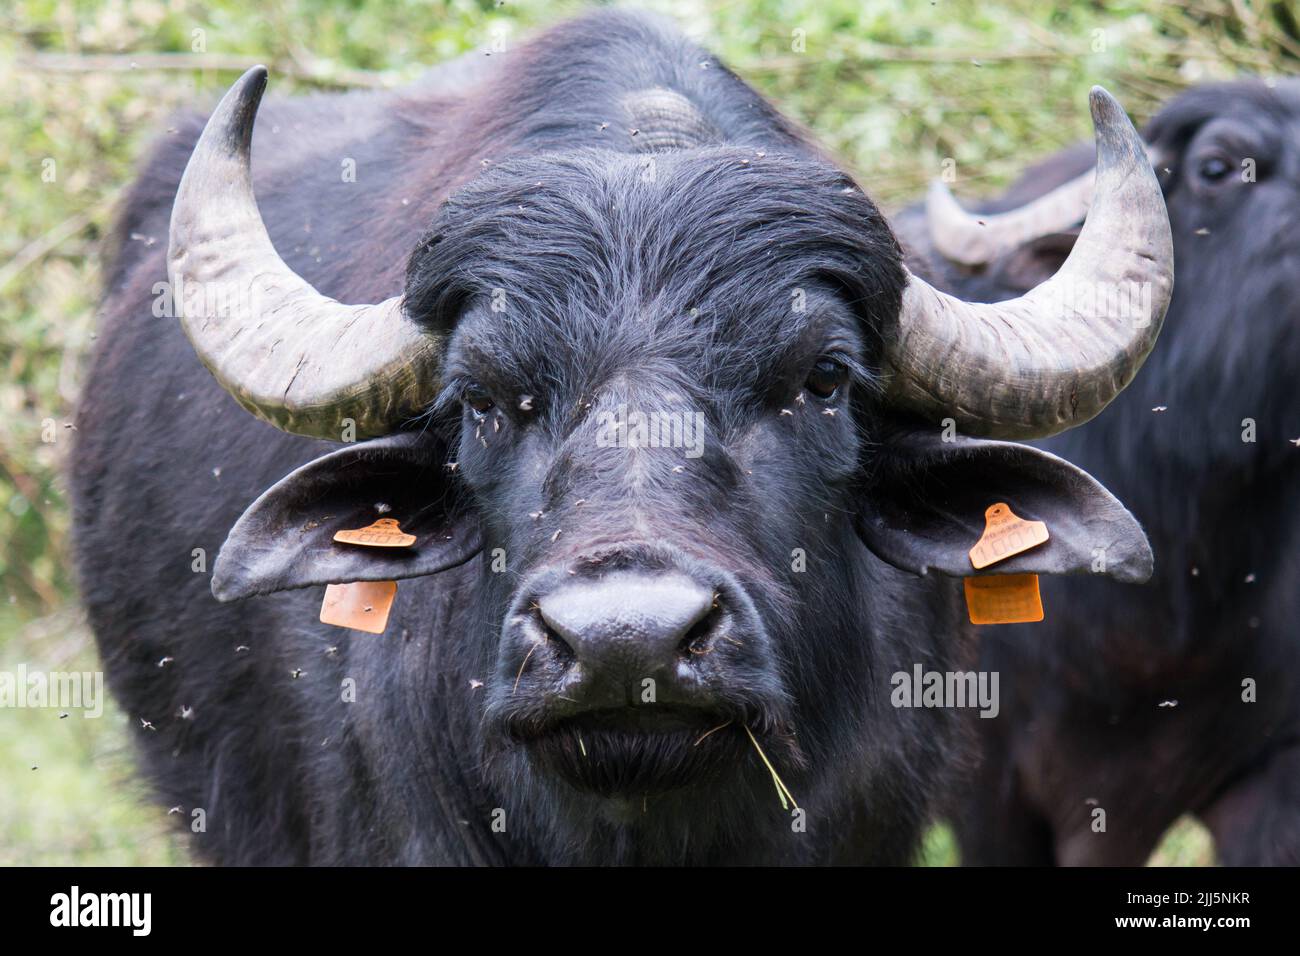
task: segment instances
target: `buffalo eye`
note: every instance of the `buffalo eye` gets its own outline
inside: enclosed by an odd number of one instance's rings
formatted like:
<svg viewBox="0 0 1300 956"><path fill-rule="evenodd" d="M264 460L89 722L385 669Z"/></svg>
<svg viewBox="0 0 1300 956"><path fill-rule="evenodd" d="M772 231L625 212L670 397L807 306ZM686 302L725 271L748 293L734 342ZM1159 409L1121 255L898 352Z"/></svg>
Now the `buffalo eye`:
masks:
<svg viewBox="0 0 1300 956"><path fill-rule="evenodd" d="M495 402L490 394L481 386L476 383L471 383L465 387L463 394L464 401L476 415L484 415L495 406Z"/></svg>
<svg viewBox="0 0 1300 956"><path fill-rule="evenodd" d="M818 360L811 370L806 381L806 388L813 394L822 399L829 399L835 396L839 390L848 379L848 370L842 363L830 358L823 358Z"/></svg>
<svg viewBox="0 0 1300 956"><path fill-rule="evenodd" d="M1218 183L1226 177L1232 168L1229 162L1221 156L1214 155L1206 157L1200 160L1197 166L1197 174L1204 181L1211 183Z"/></svg>

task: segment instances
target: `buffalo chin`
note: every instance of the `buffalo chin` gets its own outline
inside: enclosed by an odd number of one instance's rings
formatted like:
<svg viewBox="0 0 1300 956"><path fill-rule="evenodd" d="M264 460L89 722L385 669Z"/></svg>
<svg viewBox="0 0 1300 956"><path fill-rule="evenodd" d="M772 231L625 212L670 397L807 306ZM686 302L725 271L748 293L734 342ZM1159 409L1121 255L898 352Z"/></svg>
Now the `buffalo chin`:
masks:
<svg viewBox="0 0 1300 956"><path fill-rule="evenodd" d="M639 798L707 784L729 770L736 770L745 751L744 735L737 725L719 717L715 720L678 718L642 725L617 718L606 712L567 719L524 741L531 756L545 769L580 791L611 799Z"/></svg>

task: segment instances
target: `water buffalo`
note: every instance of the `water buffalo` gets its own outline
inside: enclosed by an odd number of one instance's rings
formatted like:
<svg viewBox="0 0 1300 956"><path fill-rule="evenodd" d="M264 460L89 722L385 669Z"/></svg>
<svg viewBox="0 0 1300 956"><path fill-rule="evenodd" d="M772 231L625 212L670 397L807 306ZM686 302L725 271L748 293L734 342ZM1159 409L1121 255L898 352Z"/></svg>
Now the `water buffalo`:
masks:
<svg viewBox="0 0 1300 956"><path fill-rule="evenodd" d="M976 722L987 754L960 813L962 855L975 863L1141 863L1180 814L1195 814L1211 829L1221 861L1232 864L1300 863L1300 516L1293 489L1300 474L1300 398L1300 80L1267 84L1255 81L1196 88L1169 102L1147 126L1144 137L1167 199L1180 277L1158 351L1136 384L1090 427L1056 437L1042 446L1085 467L1130 504L1153 542L1157 569L1149 586L1129 589L1089 579L1046 591L1050 610L1045 624L992 629L981 635L981 667L1000 672L1003 697L1000 718ZM932 193L928 221L902 215L900 231L916 244L912 265L948 290L989 302L1020 294L1059 264L1075 243L1088 191L1086 150L1075 148L1037 165L984 215L964 214L941 188Z"/></svg>
<svg viewBox="0 0 1300 956"><path fill-rule="evenodd" d="M80 584L113 690L128 713L146 774L203 859L220 863L907 862L952 760L959 721L953 708L894 707L890 674L959 669L971 630L959 594L989 503L1003 500L1051 527L1051 541L990 570L1052 574L1086 571L1099 542L1113 547L1110 577L1142 580L1152 559L1140 527L1101 485L1063 460L1003 439L1049 435L1093 417L1130 381L1157 338L1173 280L1167 216L1139 138L1113 98L1093 90L1099 184L1080 251L1036 292L994 307L965 303L909 274L892 231L870 200L789 122L715 59L655 19L606 11L556 27L504 57L400 91L269 102L253 128L267 73L249 70L207 120L186 119L156 148L128 197L120 233L169 240L119 243L78 425L73 481ZM1060 289L1086 283L1132 283L1156 290L1150 321L1139 323L1073 309ZM319 623L323 585L364 624L394 601L383 636ZM387 549L335 541L383 517L415 541Z"/></svg>

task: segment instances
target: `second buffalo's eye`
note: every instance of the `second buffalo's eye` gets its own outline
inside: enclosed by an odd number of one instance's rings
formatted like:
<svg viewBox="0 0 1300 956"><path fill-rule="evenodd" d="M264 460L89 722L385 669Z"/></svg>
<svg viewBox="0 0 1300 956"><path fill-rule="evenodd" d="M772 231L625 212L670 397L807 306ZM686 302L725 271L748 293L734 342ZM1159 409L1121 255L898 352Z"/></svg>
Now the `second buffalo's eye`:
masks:
<svg viewBox="0 0 1300 956"><path fill-rule="evenodd" d="M495 402L490 394L481 386L476 383L472 383L465 387L463 395L466 403L475 414L483 415L495 406Z"/></svg>
<svg viewBox="0 0 1300 956"><path fill-rule="evenodd" d="M1231 169L1229 162L1220 156L1209 156L1199 162L1197 171L1200 178L1208 182L1218 182L1225 178Z"/></svg>
<svg viewBox="0 0 1300 956"><path fill-rule="evenodd" d="M823 358L818 360L810 372L806 381L806 388L816 396L823 399L829 399L836 395L839 390L848 379L848 369L840 362L830 358Z"/></svg>

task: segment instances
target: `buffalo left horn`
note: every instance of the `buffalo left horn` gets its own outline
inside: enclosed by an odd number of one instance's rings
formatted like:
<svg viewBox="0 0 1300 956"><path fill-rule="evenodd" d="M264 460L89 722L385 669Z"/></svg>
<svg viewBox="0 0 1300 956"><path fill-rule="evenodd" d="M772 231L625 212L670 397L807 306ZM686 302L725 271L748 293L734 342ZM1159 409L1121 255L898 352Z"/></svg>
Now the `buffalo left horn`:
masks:
<svg viewBox="0 0 1300 956"><path fill-rule="evenodd" d="M1018 298L994 304L970 303L940 291L910 273L896 330L887 330L884 357L892 400L936 423L950 417L968 434L999 438L1041 438L1083 423L1095 416L1131 381L1157 339L1173 288L1173 248L1165 201L1142 142L1120 105L1103 89L1095 86L1089 96L1097 143L1094 192L1088 216L1070 254L1058 273Z"/></svg>
<svg viewBox="0 0 1300 956"><path fill-rule="evenodd" d="M168 271L174 306L184 330L202 362L247 411L285 431L338 441L351 418L357 439L384 435L424 409L439 387L439 342L407 318L400 295L377 304L347 305L323 295L291 270L277 254L259 213L252 184L250 154L253 127L268 75L264 66L249 69L225 95L208 121L180 181L170 220Z"/></svg>
<svg viewBox="0 0 1300 956"><path fill-rule="evenodd" d="M935 250L947 260L968 267L985 265L1038 238L1067 231L1085 218L1093 193L1095 177L1094 170L1088 170L1021 206L998 213L974 214L961 207L944 182L937 180L931 184L926 200L926 219L930 238ZM1158 156L1148 148L1148 158L1158 167Z"/></svg>
<svg viewBox="0 0 1300 956"><path fill-rule="evenodd" d="M1020 207L1000 213L972 214L961 207L945 184L937 180L931 184L926 201L926 216L931 240L936 250L947 260L966 266L977 266L991 262L1032 240L1071 228L1086 216L1094 186L1094 173L1090 170Z"/></svg>

